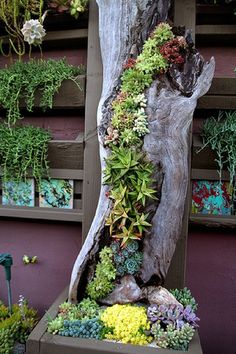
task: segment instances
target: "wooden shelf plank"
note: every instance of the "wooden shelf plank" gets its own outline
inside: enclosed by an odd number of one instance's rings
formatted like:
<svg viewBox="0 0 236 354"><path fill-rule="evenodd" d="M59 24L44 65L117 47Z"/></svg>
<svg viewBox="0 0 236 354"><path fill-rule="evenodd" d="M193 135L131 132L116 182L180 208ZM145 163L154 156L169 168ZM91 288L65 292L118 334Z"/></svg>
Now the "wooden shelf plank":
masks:
<svg viewBox="0 0 236 354"><path fill-rule="evenodd" d="M212 84L208 92L207 91L207 95L235 95L236 97L236 77L214 77L212 83Z"/></svg>
<svg viewBox="0 0 236 354"><path fill-rule="evenodd" d="M234 25L223 24L217 25L207 25L203 24L205 25L197 25L196 28L196 35L204 35L209 36L214 35L221 36L232 35L236 35L236 26Z"/></svg>
<svg viewBox="0 0 236 354"><path fill-rule="evenodd" d="M191 171L191 179L198 180L213 180L218 181L219 179L219 175L217 171L218 170L206 169L200 169L193 168ZM230 178L229 173L229 172L224 170L223 172L222 170L222 181L229 181Z"/></svg>
<svg viewBox="0 0 236 354"><path fill-rule="evenodd" d="M233 10L233 7L228 5L232 5L231 4L227 4L227 6L223 5L217 5L201 4L197 4L196 7L196 14L207 14L211 15L215 14L222 15L228 14L232 14Z"/></svg>
<svg viewBox="0 0 236 354"><path fill-rule="evenodd" d="M49 174L51 178L57 178L79 180L83 180L84 171L83 170L67 169L49 169Z"/></svg>
<svg viewBox="0 0 236 354"><path fill-rule="evenodd" d="M76 83L71 80L67 80L63 81L61 86L58 91L54 96L53 101L53 107L54 109L59 108L57 109L65 108L69 109L82 108L85 106L85 75L80 75L77 79L77 80L80 87L79 89ZM40 92L36 92L34 106L36 108L40 108L40 97L41 93ZM23 101L21 104L22 109L25 105Z"/></svg>
<svg viewBox="0 0 236 354"><path fill-rule="evenodd" d="M216 95L205 95L198 100L197 109L236 109L236 96Z"/></svg>
<svg viewBox="0 0 236 354"><path fill-rule="evenodd" d="M52 220L59 221L77 222L81 222L83 214L81 209L58 209L50 208L30 207L26 207L6 206L0 206L0 217L12 217L30 219Z"/></svg>
<svg viewBox="0 0 236 354"><path fill-rule="evenodd" d="M88 29L70 29L72 30L54 31L48 31L44 39L44 42L49 42L53 41L53 42L57 41L61 41L65 40L68 41L72 39L87 39L88 35Z"/></svg>
<svg viewBox="0 0 236 354"><path fill-rule="evenodd" d="M229 216L222 215L198 214L191 214L190 217L190 222L196 224L198 224L211 227L224 227L235 228L236 226L236 216L231 215Z"/></svg>
<svg viewBox="0 0 236 354"><path fill-rule="evenodd" d="M67 140L53 140L49 142L48 155L49 165L51 169L62 170L62 174L64 173L63 170L83 170L84 150L84 146L82 138L79 140L73 140L75 141ZM58 170L57 173L61 173Z"/></svg>

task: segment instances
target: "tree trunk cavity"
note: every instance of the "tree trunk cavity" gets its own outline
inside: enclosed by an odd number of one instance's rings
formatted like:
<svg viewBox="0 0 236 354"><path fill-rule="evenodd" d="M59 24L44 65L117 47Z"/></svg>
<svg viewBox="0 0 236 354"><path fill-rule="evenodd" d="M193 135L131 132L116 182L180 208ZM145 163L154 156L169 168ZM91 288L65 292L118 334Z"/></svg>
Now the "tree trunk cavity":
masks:
<svg viewBox="0 0 236 354"><path fill-rule="evenodd" d="M183 214L188 182L188 157L190 130L193 114L198 99L208 91L214 74L214 60L204 63L202 58L197 51L190 53L181 73L174 65L168 74L163 75L154 81L151 86L145 93L147 100L146 112L148 116L150 133L145 136L142 149L157 168L155 178L161 187L159 204L154 206L155 213L152 219L152 226L145 235L144 242L144 257L140 279L143 285L151 283L155 285L163 283L169 267L181 229ZM100 146L101 174L105 166L104 160L109 154L109 148L103 146L105 133L111 119L111 103L118 91L123 65L130 56L139 54L145 41L158 23L166 21L170 4L170 0L134 0L130 1L122 0L96 0L99 7L99 31L103 68L103 87L97 113L98 135ZM74 265L72 273L69 294L69 300L75 303L84 291L83 287L85 279L89 273L93 272L97 254L101 247L105 245L107 239L104 233L105 222L112 208L111 200L105 196L110 187L102 184L98 205L94 219L83 246Z"/></svg>

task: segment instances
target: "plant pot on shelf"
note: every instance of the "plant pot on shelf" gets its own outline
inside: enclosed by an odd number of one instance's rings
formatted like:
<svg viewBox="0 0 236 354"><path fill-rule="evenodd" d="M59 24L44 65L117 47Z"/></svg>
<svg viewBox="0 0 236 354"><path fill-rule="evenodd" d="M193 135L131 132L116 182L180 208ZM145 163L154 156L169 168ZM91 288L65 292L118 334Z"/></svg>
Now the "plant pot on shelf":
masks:
<svg viewBox="0 0 236 354"><path fill-rule="evenodd" d="M47 322L48 318L54 319L57 315L59 305L67 300L68 290L67 287L56 300L45 315L30 334L26 344L26 354L101 354L111 354L115 353L124 354L143 354L145 349L145 354L163 354L174 353L179 354L183 353L196 354L203 354L198 334L197 330L190 344L187 352L168 349L163 349L155 347L141 346L117 343L117 342L97 340L93 339L83 339L54 335L47 332Z"/></svg>

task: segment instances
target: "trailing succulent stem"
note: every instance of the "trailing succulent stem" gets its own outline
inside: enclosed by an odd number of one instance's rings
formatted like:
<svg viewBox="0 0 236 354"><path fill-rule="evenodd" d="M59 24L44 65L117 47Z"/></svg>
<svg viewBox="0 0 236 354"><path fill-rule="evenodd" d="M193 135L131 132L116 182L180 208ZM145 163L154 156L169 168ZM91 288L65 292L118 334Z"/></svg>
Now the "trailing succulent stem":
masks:
<svg viewBox="0 0 236 354"><path fill-rule="evenodd" d="M20 62L18 61L6 68L0 70L0 79L1 83L0 92L0 103L6 110L7 121L9 126L16 123L22 116L20 110L20 101L24 98L26 105L26 109L31 112L34 106L35 92L40 89L41 94L40 107L44 110L48 108L52 108L54 95L58 90L64 80L73 80L76 84L76 76L82 73L82 67L77 68L67 64L63 59L56 61L51 59L46 61L42 60L31 60L28 62Z"/></svg>
<svg viewBox="0 0 236 354"><path fill-rule="evenodd" d="M217 156L216 161L219 168L218 172L221 181L222 171L225 166L230 174L230 182L233 183L234 177L236 173L236 111L229 112L225 112L221 111L217 118L213 117L207 119L203 127L202 131L203 143L203 147L199 151L208 146L214 151L215 151Z"/></svg>
<svg viewBox="0 0 236 354"><path fill-rule="evenodd" d="M39 185L43 175L48 174L48 166L47 157L48 143L51 138L50 133L40 128L28 126L9 128L4 124L0 124L0 162L3 183L10 181L14 181L19 182L27 178L30 170L38 185Z"/></svg>

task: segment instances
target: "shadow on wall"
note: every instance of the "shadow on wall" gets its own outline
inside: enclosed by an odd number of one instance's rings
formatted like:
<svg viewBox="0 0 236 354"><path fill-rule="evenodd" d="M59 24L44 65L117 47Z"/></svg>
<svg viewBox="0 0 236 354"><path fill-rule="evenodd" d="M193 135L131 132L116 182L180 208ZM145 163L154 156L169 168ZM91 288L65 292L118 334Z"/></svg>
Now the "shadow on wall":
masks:
<svg viewBox="0 0 236 354"><path fill-rule="evenodd" d="M48 308L65 287L69 285L71 271L75 260L81 246L81 224L75 223L67 223L41 222L10 220L0 220L0 253L9 253L13 256L12 277L11 285L12 287L13 303L17 302L20 294L29 300L29 305L34 307L39 310L39 315L43 315ZM0 299L7 303L7 290L5 278L4 269L0 269ZM38 264L24 265L22 258L25 254L38 257Z"/></svg>
<svg viewBox="0 0 236 354"><path fill-rule="evenodd" d="M190 229L188 241L187 262L187 275L186 284L191 290L196 299L199 304L198 315L201 319L200 324L200 336L204 354L236 354L236 343L235 339L236 329L236 300L235 296L236 292L236 237L235 230L222 230L203 228L198 228L195 226Z"/></svg>

